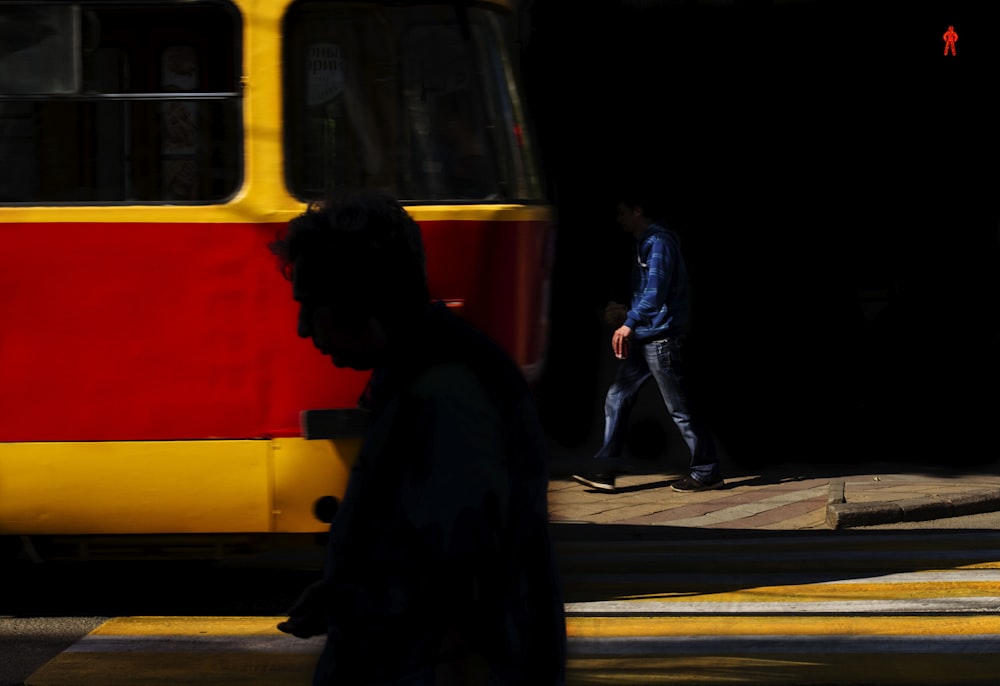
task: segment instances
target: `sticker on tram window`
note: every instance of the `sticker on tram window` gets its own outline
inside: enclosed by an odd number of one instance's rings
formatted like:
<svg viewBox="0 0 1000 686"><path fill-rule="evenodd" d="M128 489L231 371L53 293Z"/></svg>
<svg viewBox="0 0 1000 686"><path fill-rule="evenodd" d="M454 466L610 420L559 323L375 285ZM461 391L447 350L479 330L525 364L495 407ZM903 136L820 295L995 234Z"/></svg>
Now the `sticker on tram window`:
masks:
<svg viewBox="0 0 1000 686"><path fill-rule="evenodd" d="M339 46L333 43L325 42L311 44L307 49L306 67L307 71L307 101L309 106L321 105L334 99L342 92L344 79L342 53Z"/></svg>

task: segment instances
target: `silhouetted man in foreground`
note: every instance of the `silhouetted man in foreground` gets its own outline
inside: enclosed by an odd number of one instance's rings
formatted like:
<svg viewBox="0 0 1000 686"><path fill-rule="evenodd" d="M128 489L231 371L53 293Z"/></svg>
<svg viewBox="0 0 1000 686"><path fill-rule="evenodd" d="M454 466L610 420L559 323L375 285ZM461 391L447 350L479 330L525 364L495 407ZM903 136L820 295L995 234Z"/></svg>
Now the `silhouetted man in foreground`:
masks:
<svg viewBox="0 0 1000 686"><path fill-rule="evenodd" d="M345 202L313 208L290 222L286 232L272 244L300 306L298 331L338 366L373 371L370 387L370 424L341 505L332 521L324 580L310 589L278 628L301 637L326 633L327 639L314 676L314 684L374 684L564 684L565 628L562 600L548 533L547 482L543 435L530 392L518 367L494 343L429 298L422 239L418 225L394 198L368 193Z"/></svg>

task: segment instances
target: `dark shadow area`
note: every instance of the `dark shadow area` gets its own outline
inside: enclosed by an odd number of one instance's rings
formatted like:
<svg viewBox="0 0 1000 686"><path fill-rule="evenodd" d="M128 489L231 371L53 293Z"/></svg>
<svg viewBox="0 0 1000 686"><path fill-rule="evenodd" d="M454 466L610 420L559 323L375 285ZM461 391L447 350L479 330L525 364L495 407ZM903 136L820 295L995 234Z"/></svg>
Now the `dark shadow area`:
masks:
<svg viewBox="0 0 1000 686"><path fill-rule="evenodd" d="M861 530L783 531L740 529L710 529L658 526L559 523L551 525L567 602L608 600L627 594L652 593L702 595L780 584L795 585L925 570L950 569L996 561L1000 547L1000 532L992 530L880 531ZM295 600L299 588L315 579L317 570L296 568L294 563L281 564L273 559L266 563L219 561L165 561L161 560L46 562L40 564L23 561L5 564L5 592L0 598L0 614L15 617L100 616L281 616ZM862 564L845 552L884 542L884 549L868 548ZM613 574L603 587L581 581L588 574ZM631 575L648 578L647 582L630 579Z"/></svg>
<svg viewBox="0 0 1000 686"><path fill-rule="evenodd" d="M750 66L764 59L747 50L746 68L737 73L723 63L754 33L751 24L764 20L751 10L715 11L694 6L637 10L620 3L606 3L596 12L568 13L558 3L538 0L532 4L532 29L523 60L526 86L560 227L554 276L551 342L547 373L539 392L543 415L552 434L568 445L588 438L593 399L607 389L597 382L600 356L609 345L601 314L607 301L628 302L633 241L616 224L613 182L628 173L662 180L672 226L680 233L689 265L698 331L709 326L703 314L714 297L713 271L725 268L717 259L705 259L711 245L723 247L705 226L736 235L732 216L738 204L744 214L753 192L739 188L743 200L718 202L747 170L733 167L757 156L736 152L751 147L759 137L740 134L746 127L764 132L765 120L756 118L766 72ZM691 366L696 368L706 349L693 339L687 350ZM740 122L731 116L734 106L745 114Z"/></svg>
<svg viewBox="0 0 1000 686"><path fill-rule="evenodd" d="M786 3L606 3L599 12L569 16L554 0L535 0L523 60L526 85L559 222L548 370L538 390L543 417L554 441L578 447L593 431L593 401L607 390L599 381L600 356L607 344L598 312L626 286L630 245L616 232L610 187L623 170L642 171L661 182L690 265L695 317L689 356L693 385L725 450L742 465L755 466L792 461L976 465L992 459L1000 445L993 427L1000 410L1000 241L998 106L991 87L1000 68L1000 7L963 0L921 3L806 0ZM942 35L952 23L959 34L956 57L944 57Z"/></svg>
<svg viewBox="0 0 1000 686"><path fill-rule="evenodd" d="M302 588L316 580L321 572L314 570L241 567L209 561L90 561L44 562L40 564L24 561L4 564L5 589L0 599L0 614L17 617L97 616L283 616L294 602Z"/></svg>
<svg viewBox="0 0 1000 686"><path fill-rule="evenodd" d="M616 599L622 595L661 594L666 596L687 595L694 601L701 595L736 591L768 585L800 585L973 565L996 560L1000 546L1000 532L977 530L924 531L911 533L896 531L774 531L735 529L700 529L654 526L579 524L558 524L553 527L565 589L566 603ZM594 581L593 575L614 575L602 583ZM866 547L885 543L885 550ZM919 545L899 545L908 541L919 541ZM866 550L857 557L850 551Z"/></svg>

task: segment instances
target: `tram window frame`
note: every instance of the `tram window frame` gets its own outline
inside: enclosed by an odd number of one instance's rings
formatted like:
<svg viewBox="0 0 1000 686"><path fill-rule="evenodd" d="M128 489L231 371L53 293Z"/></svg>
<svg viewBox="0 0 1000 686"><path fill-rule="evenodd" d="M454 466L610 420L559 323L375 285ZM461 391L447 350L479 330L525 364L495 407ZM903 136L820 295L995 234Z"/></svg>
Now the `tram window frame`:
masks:
<svg viewBox="0 0 1000 686"><path fill-rule="evenodd" d="M453 204L543 201L539 165L526 134L527 127L512 59L511 18L495 5L440 3L380 3L333 0L298 0L287 9L282 25L285 178L290 194L305 202L321 200L335 193L377 187L409 203ZM457 176L441 177L449 161L441 131L458 138L461 131L455 120L436 128L431 116L447 113L457 118L468 114L473 124L464 139L470 153L464 162L478 181L461 188ZM435 48L414 54L421 32L427 34L426 44ZM319 87L327 88L325 101L315 102ZM446 62L456 73L434 72ZM310 74L309 50L318 61ZM349 133L337 138L338 128Z"/></svg>
<svg viewBox="0 0 1000 686"><path fill-rule="evenodd" d="M52 45L72 44L72 85L46 89L43 79L24 79L6 87L0 78L0 152L7 162L0 174L0 206L121 205L206 205L226 202L238 193L244 182L244 138L242 78L242 15L229 0L195 0L191 2L82 0L0 0L0 26L22 19L22 26L6 35L34 35L38 42L21 49L21 59L38 60ZM70 38L57 36L51 16L74 15ZM7 52L0 37L0 60L17 65L19 47L8 37Z"/></svg>

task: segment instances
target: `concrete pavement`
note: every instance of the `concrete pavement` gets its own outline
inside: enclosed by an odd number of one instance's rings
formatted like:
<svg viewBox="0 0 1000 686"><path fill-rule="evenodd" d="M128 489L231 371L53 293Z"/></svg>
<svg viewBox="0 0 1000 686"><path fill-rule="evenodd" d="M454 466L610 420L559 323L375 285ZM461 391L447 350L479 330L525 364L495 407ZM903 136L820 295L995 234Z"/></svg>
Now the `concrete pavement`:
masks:
<svg viewBox="0 0 1000 686"><path fill-rule="evenodd" d="M621 524L726 529L794 530L837 529L1000 511L1000 461L972 467L946 467L895 463L833 464L787 464L749 468L721 456L726 486L717 490L694 493L678 493L668 488L671 482L685 475L684 466L669 458L628 459L623 462L626 473L618 477L614 494L590 489L573 481L569 475L587 464L587 452L575 454L552 445L549 502L552 522Z"/></svg>

